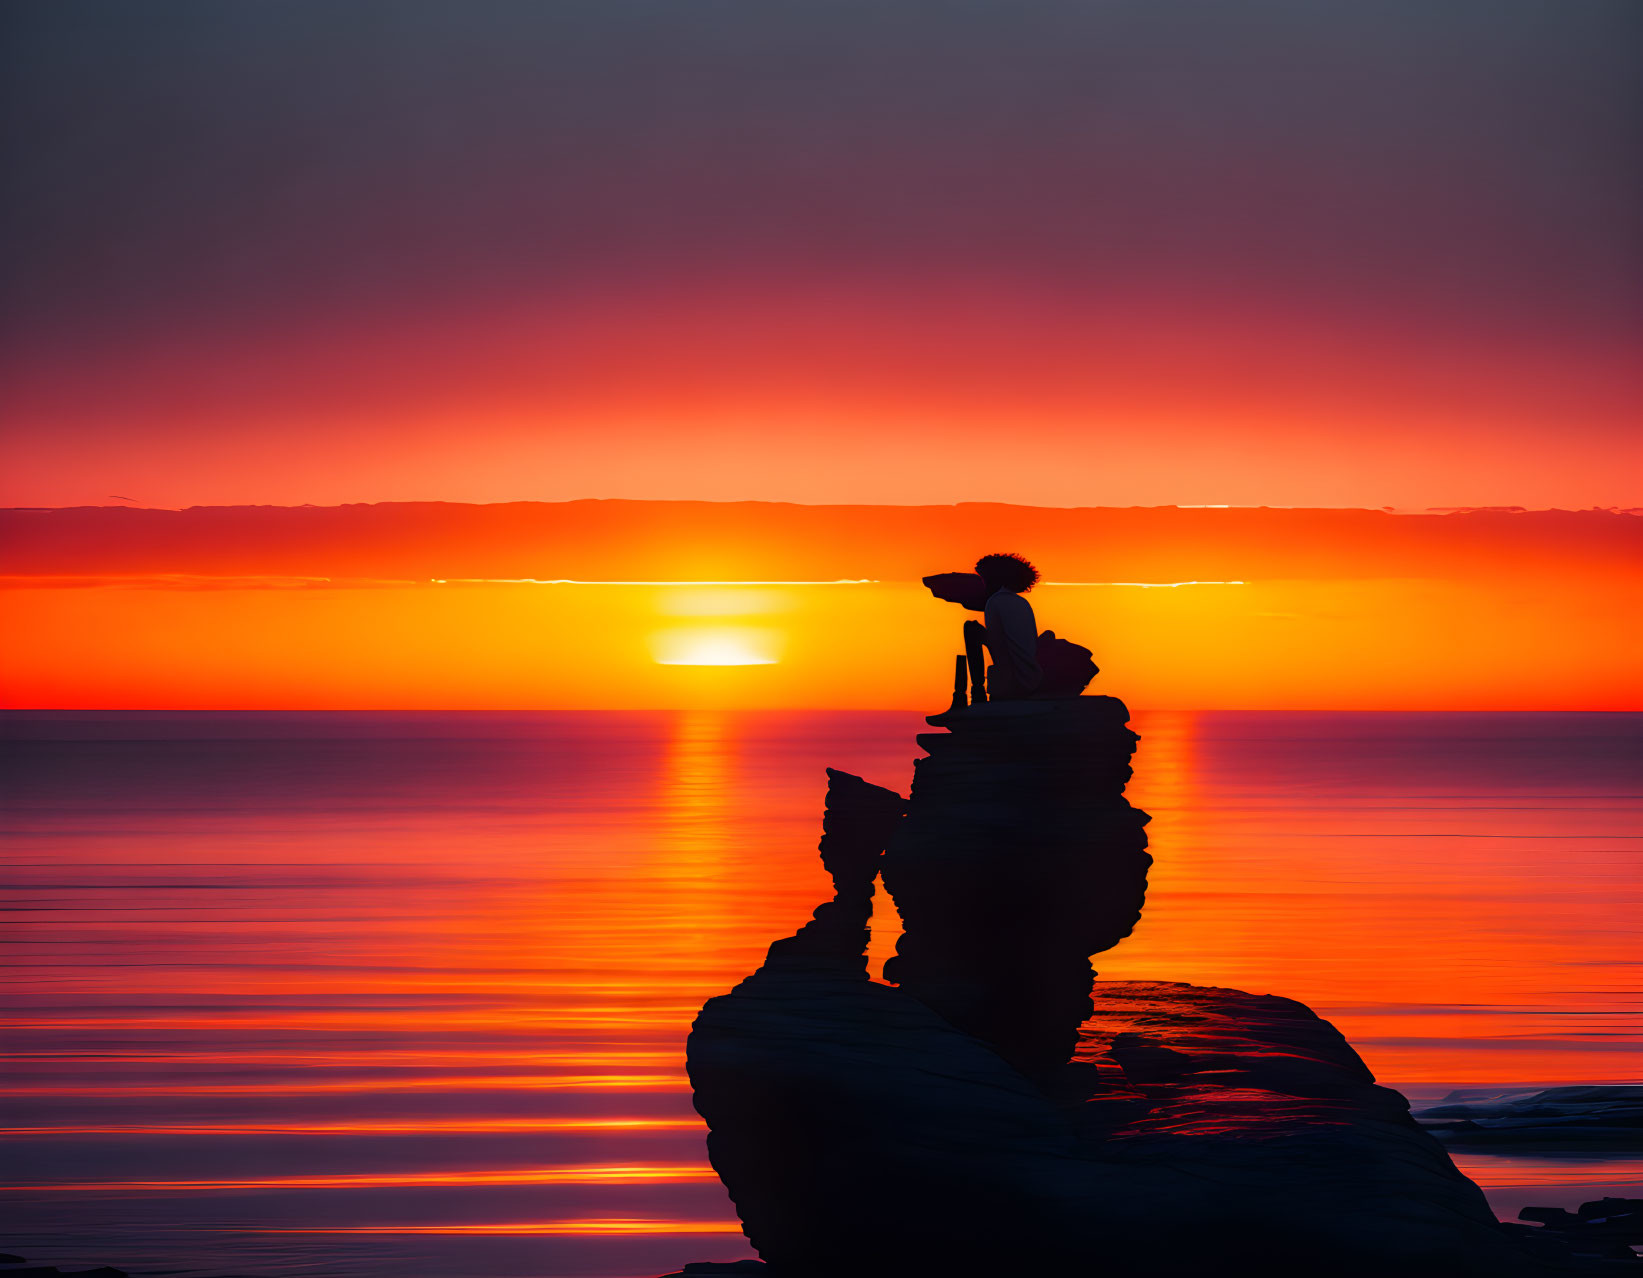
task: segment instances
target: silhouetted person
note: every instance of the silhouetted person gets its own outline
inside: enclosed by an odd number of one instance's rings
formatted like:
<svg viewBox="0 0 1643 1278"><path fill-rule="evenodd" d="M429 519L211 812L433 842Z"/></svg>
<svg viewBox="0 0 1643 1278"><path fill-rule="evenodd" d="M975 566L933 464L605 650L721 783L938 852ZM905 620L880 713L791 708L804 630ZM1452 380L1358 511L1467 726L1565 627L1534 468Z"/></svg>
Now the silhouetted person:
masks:
<svg viewBox="0 0 1643 1278"><path fill-rule="evenodd" d="M945 712L927 717L931 724L945 727L951 714L990 700L1055 699L1079 696L1099 671L1089 649L1056 636L1052 630L1038 635L1032 606L1022 597L1039 579L1039 571L1020 555L999 553L985 556L977 562L975 572L934 574L923 578L923 584L938 598L985 615L985 622L969 621L964 626L965 652L955 660L953 701ZM989 681L986 671L986 653L992 655L992 675Z"/></svg>
<svg viewBox="0 0 1643 1278"><path fill-rule="evenodd" d="M1039 580L1040 573L1030 562L1016 554L997 553L982 557L975 565L976 574L981 577L987 589L984 611L985 622L965 621L964 630L966 657L970 675L971 703L1026 698L1038 690L1042 678L1037 656L1038 633L1032 606L1022 597ZM992 655L992 680L986 681L984 650Z"/></svg>

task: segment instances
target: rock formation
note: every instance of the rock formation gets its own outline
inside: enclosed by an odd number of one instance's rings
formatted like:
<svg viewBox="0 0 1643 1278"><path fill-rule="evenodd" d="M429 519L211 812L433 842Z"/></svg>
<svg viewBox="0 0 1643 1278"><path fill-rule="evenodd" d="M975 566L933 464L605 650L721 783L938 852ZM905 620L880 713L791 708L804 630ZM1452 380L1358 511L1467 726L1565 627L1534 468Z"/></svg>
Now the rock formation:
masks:
<svg viewBox="0 0 1643 1278"><path fill-rule="evenodd" d="M1090 1015L1091 956L1114 947L1139 921L1151 858L1145 853L1147 817L1123 798L1136 738L1121 701L1094 695L1063 700L993 703L956 716L951 732L922 734L907 818L895 830L883 862L883 881L902 917L904 932L883 975L957 1027L988 1043L1026 1073L1064 1064L1072 1054L1079 1024Z"/></svg>
<svg viewBox="0 0 1643 1278"><path fill-rule="evenodd" d="M1456 1092L1415 1115L1426 1128L1449 1145L1508 1147L1570 1148L1599 1147L1612 1151L1643 1152L1643 1086L1566 1086L1540 1090L1526 1089L1508 1092Z"/></svg>
<svg viewBox="0 0 1643 1278"><path fill-rule="evenodd" d="M843 773L831 772L821 851L836 893L795 936L774 942L761 969L702 1009L689 1041L688 1064L712 1159L771 1278L1107 1273L1128 1278L1260 1274L1273 1278L1497 1278L1571 1272L1574 1260L1537 1258L1496 1223L1483 1197L1331 1025L1291 1000L1167 983L1095 982L1088 958L1118 943L1138 921L1148 864L1143 815L1122 798L1135 739L1119 701L1087 697L984 707L953 717L951 734L926 734L910 800ZM903 916L905 935L881 985L868 978L864 951L879 872Z"/></svg>
<svg viewBox="0 0 1643 1278"><path fill-rule="evenodd" d="M1582 1203L1574 1213L1560 1208L1523 1208L1519 1219L1536 1222L1536 1226L1511 1224L1507 1226L1531 1253L1564 1265L1571 1261L1603 1262L1603 1268L1594 1272L1620 1273L1638 1268L1638 1259L1632 1249L1643 1244L1643 1199L1608 1197Z"/></svg>

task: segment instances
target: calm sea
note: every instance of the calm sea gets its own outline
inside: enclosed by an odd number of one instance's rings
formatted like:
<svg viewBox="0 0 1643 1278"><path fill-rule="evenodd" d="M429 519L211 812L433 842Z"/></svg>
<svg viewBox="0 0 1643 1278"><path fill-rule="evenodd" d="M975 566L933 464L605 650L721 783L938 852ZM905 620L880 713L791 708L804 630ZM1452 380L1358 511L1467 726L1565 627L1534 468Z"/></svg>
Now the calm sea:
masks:
<svg viewBox="0 0 1643 1278"><path fill-rule="evenodd" d="M798 927L829 890L814 853L827 764L905 788L921 720L901 713L369 714L15 712L6 716L8 913L6 1249L40 1260L253 1275L636 1276L749 1253L706 1159L681 1065L693 1011L758 964L769 941ZM1153 813L1153 884L1137 935L1098 962L1104 976L1182 980L1286 994L1335 1020L1383 1080L1422 1100L1455 1087L1637 1081L1643 716L1612 714L1240 714L1142 713L1133 801ZM1570 1205L1602 1193L1639 1192L1639 1159L1460 1157L1504 1216L1529 1203ZM893 916L873 936L879 960L894 946Z"/></svg>

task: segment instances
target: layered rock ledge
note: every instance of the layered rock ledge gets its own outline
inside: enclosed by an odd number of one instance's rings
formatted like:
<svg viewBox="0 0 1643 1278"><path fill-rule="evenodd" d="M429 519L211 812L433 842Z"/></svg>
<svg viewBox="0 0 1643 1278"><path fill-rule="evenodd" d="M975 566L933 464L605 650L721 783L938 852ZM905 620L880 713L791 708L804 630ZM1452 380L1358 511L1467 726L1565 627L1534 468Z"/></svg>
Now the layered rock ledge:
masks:
<svg viewBox="0 0 1643 1278"><path fill-rule="evenodd" d="M1231 990L1146 982L1096 982L1094 1015L1080 1030L1077 1052L1058 1078L1030 1081L987 1046L899 992L813 961L796 966L779 959L703 1010L693 1040L691 1066L701 1110L713 1129L710 1148L755 1247L775 1274L1063 1273L1070 1265L1127 1275L1525 1275L1560 1271L1532 1259L1498 1227L1481 1192L1413 1120L1401 1095L1379 1086L1340 1032L1297 1002Z"/></svg>
<svg viewBox="0 0 1643 1278"><path fill-rule="evenodd" d="M701 1010L688 1044L696 1107L709 1124L708 1151L765 1266L723 1270L795 1278L986 1274L1321 1278L1500 1278L1586 1271L1574 1257L1528 1248L1497 1224L1483 1196L1327 1021L1283 998L1160 982L1092 982L1089 956L1120 942L1139 918L1147 866L1143 815L1122 797L1135 738L1121 702L1089 697L951 718L949 734L927 734L910 800L843 773L831 773L821 852L837 892L796 935L774 942L762 968ZM879 871L906 927L883 984L869 980L864 955Z"/></svg>

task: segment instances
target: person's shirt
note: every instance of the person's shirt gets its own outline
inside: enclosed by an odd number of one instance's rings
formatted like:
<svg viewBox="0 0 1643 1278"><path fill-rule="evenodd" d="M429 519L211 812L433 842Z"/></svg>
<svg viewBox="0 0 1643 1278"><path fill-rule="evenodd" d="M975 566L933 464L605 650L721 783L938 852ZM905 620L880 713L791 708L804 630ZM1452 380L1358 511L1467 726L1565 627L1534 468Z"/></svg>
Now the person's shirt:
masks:
<svg viewBox="0 0 1643 1278"><path fill-rule="evenodd" d="M1037 658L1037 632L1035 615L1029 602L1019 594L1001 588L987 598L984 611L986 629L1007 654L1011 670L1022 692L1030 692L1036 688L1042 676ZM994 660L998 660L999 650L994 647Z"/></svg>

